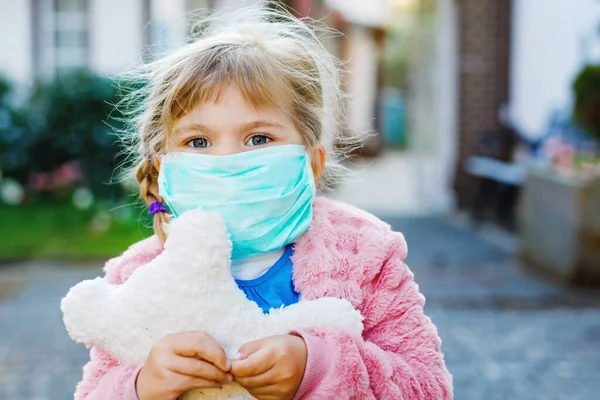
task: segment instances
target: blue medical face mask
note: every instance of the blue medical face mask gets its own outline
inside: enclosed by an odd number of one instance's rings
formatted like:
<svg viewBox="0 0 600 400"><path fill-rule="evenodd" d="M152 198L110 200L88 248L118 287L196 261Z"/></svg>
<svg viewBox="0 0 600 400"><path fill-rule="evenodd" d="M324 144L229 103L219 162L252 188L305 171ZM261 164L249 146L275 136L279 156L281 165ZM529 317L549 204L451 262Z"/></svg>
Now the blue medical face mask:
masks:
<svg viewBox="0 0 600 400"><path fill-rule="evenodd" d="M277 250L293 242L308 229L312 220L312 200L315 194L315 185L309 158L303 145L281 145L225 156L208 155L188 152L169 153L162 158L158 182L160 194L176 218L186 211L200 207L207 211L217 211L224 219L233 243L232 259L241 259Z"/></svg>

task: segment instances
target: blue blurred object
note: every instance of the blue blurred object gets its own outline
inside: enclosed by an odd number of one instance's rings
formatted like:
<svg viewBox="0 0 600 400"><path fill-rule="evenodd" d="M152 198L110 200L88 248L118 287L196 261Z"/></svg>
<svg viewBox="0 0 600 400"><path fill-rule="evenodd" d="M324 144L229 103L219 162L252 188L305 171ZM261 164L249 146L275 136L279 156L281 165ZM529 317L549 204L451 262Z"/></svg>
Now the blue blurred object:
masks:
<svg viewBox="0 0 600 400"><path fill-rule="evenodd" d="M394 147L400 147L404 145L406 140L406 109L405 100L403 94L399 89L393 88L387 88L382 91L380 102L380 112L381 122L380 127L382 136L388 145Z"/></svg>
<svg viewBox="0 0 600 400"><path fill-rule="evenodd" d="M573 146L577 152L585 155L592 154L597 154L600 149L598 141L593 138L587 131L577 124L574 120L570 109L560 109L552 112L548 124L545 139L546 142L549 138L554 138L559 140L563 143L569 144Z"/></svg>

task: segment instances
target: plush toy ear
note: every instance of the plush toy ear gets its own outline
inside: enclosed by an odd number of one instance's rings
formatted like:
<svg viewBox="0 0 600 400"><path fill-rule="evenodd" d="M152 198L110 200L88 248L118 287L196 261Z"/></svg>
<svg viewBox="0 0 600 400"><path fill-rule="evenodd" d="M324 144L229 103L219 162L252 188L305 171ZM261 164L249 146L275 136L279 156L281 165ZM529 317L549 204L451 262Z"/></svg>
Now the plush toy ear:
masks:
<svg viewBox="0 0 600 400"><path fill-rule="evenodd" d="M97 278L93 280L86 280L74 286L61 301L61 309L63 313L63 321L68 332L72 339L87 346L95 345L98 340L99 333L106 330L105 326L107 313L109 294L116 286L108 284L103 278Z"/></svg>

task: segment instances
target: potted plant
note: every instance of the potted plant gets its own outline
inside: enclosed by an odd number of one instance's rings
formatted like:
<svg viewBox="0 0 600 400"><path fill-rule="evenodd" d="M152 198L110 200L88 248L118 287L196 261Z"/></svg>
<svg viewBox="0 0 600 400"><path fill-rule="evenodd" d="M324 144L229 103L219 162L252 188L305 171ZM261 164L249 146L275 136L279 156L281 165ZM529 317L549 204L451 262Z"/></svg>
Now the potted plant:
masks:
<svg viewBox="0 0 600 400"><path fill-rule="evenodd" d="M587 285L600 285L600 103L600 65L588 65L583 68L574 80L573 87L574 106L572 112L566 116L555 118L550 125L548 137L542 149L543 168L530 168L521 200L520 228L523 257L532 265L539 267L566 282Z"/></svg>
<svg viewBox="0 0 600 400"><path fill-rule="evenodd" d="M591 135L600 141L600 65L587 65L580 71L573 84L574 103L573 114L574 119Z"/></svg>

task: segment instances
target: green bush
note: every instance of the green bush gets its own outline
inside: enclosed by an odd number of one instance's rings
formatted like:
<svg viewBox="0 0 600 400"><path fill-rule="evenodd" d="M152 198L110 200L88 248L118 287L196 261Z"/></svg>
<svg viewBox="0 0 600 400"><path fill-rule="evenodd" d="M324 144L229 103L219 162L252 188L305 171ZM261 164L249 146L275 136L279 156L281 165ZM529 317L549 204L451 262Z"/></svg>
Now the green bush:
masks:
<svg viewBox="0 0 600 400"><path fill-rule="evenodd" d="M111 80L86 71L75 71L62 74L49 81L39 81L35 82L27 99L20 107L16 107L11 99L13 90L8 82L0 80L0 169L4 175L16 179L26 187L32 174L51 172L65 163L78 162L83 170L84 180L81 184L89 188L95 196L105 199L119 199L125 195L122 186L115 182L115 171L122 161L120 141L115 133L122 129L122 114L114 107L121 98L115 83Z"/></svg>
<svg viewBox="0 0 600 400"><path fill-rule="evenodd" d="M17 107L16 104L14 89L8 80L0 77L0 170L3 176L9 176L24 184L29 173L29 148L34 141L34 137L31 133L28 114L23 107Z"/></svg>
<svg viewBox="0 0 600 400"><path fill-rule="evenodd" d="M72 73L64 74L49 82L39 82L33 87L30 105L35 141L29 150L31 170L37 172L51 171L64 163L77 161L81 163L85 178L85 183L95 195L105 198L122 196L122 187L114 182L113 173L121 160L117 155L120 150L119 141L113 130L120 130L119 115L114 106L118 101L117 90L112 81L84 71L78 71Z"/></svg>
<svg viewBox="0 0 600 400"><path fill-rule="evenodd" d="M25 187L25 201L18 207L6 205L0 200L0 251L0 261L30 258L58 258L63 259L106 258L119 254L130 244L151 234L152 219L141 204L129 204L123 208L124 203L132 203L121 185L113 177L115 170L122 162L120 139L115 133L123 128L122 115L115 106L129 90L137 89L141 85L129 82L121 93L114 82L85 71L80 71L61 75L50 81L37 81L28 93L15 91L9 81L0 78L0 169L2 176L15 179ZM66 185L36 185L31 182L54 182L51 172L55 172L57 168L73 162L78 163L83 171L83 181ZM93 193L93 204L87 191L74 189L83 186ZM35 190L41 186L56 188L50 191ZM6 183L0 179L0 187Z"/></svg>
<svg viewBox="0 0 600 400"><path fill-rule="evenodd" d="M574 81L572 88L573 88L574 100L573 117L584 129L598 140L600 140L600 65L586 65L580 72Z"/></svg>

